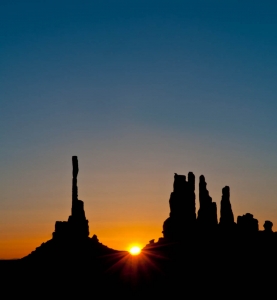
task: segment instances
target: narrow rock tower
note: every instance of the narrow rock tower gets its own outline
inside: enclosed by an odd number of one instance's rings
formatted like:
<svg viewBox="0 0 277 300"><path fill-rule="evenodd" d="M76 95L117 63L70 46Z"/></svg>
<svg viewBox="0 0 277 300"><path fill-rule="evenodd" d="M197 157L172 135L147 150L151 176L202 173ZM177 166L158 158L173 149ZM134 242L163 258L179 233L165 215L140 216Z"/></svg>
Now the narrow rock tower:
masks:
<svg viewBox="0 0 277 300"><path fill-rule="evenodd" d="M203 175L201 175L199 179L199 197L200 207L198 211L198 219L197 217L198 226L203 229L209 229L213 228L218 224L217 215L217 207L215 202L212 202L212 198L210 197L209 192L207 189L207 184Z"/></svg>
<svg viewBox="0 0 277 300"><path fill-rule="evenodd" d="M88 237L89 233L88 220L86 220L83 201L79 200L78 199L78 193L77 178L79 170L78 164L78 160L77 156L72 156L73 177L72 180L72 202L71 215L68 220L70 227L71 234L75 237Z"/></svg>
<svg viewBox="0 0 277 300"><path fill-rule="evenodd" d="M230 190L229 186L225 186L222 190L222 196L220 214L220 224L221 228L227 229L231 229L234 228L235 225L234 218L230 201Z"/></svg>
<svg viewBox="0 0 277 300"><path fill-rule="evenodd" d="M57 239L86 238L89 236L89 230L88 221L85 216L84 205L83 201L78 199L78 193L77 178L79 170L78 165L78 161L77 156L73 156L72 159L73 172L72 185L72 201L71 214L68 219L68 221L57 221L55 225L55 231L53 234L53 238Z"/></svg>

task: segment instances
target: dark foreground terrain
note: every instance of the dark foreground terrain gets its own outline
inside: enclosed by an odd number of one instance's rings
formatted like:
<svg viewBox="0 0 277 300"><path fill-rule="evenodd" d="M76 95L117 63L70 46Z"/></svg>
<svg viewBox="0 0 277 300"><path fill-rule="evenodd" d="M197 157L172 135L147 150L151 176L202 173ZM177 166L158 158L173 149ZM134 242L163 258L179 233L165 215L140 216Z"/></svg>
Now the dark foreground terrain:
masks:
<svg viewBox="0 0 277 300"><path fill-rule="evenodd" d="M117 252L96 256L79 255L74 257L70 252L56 259L5 261L0 262L1 277L1 290L9 293L9 297L0 299L6 299L26 295L30 297L56 296L69 297L76 294L79 299L106 297L127 298L168 298L172 299L199 298L246 298L261 296L264 299L274 299L276 295L276 244L267 245L261 244L261 240L254 238L250 240L243 239L239 243L235 243L230 239L216 243L214 237L197 241L188 238L186 243L167 244L146 248L140 255L132 256L126 252Z"/></svg>

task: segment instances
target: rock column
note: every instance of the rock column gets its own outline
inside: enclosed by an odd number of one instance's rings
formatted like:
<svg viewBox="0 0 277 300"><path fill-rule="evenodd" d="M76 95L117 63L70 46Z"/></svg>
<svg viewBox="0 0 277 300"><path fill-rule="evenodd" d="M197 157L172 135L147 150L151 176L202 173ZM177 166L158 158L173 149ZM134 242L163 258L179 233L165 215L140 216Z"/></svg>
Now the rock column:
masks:
<svg viewBox="0 0 277 300"><path fill-rule="evenodd" d="M195 209L195 179L194 175L191 171L188 175L188 182L185 175L179 175L175 173L174 180L173 188L173 192L171 193L169 202L170 208L170 216L164 223L163 227L163 231L164 237L169 239L178 240L182 239L185 233L190 232L194 229L195 225L196 218Z"/></svg>
<svg viewBox="0 0 277 300"><path fill-rule="evenodd" d="M207 189L207 184L203 175L200 176L199 185L199 197L200 207L198 211L198 216L197 220L199 227L205 229L209 229L213 228L218 224L217 215L217 207L215 202L212 202L212 198L210 197L209 192Z"/></svg>
<svg viewBox="0 0 277 300"><path fill-rule="evenodd" d="M222 190L222 196L220 214L220 226L223 228L233 228L235 224L234 221L234 217L230 201L230 190L229 186L225 186Z"/></svg>

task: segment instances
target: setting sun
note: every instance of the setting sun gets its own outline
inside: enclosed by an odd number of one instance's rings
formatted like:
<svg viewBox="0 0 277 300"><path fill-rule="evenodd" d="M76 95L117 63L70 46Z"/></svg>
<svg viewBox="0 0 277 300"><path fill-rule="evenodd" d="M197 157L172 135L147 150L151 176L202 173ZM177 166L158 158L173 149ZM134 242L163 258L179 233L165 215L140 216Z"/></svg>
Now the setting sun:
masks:
<svg viewBox="0 0 277 300"><path fill-rule="evenodd" d="M132 246L129 251L130 253L131 254L133 255L137 255L141 252L141 248L137 246Z"/></svg>

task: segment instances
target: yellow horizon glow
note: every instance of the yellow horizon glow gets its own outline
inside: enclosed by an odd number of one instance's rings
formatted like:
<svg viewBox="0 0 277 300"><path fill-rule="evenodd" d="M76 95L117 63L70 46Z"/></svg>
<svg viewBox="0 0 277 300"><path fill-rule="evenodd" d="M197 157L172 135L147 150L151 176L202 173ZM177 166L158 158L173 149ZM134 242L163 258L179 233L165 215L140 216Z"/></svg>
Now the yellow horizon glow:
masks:
<svg viewBox="0 0 277 300"><path fill-rule="evenodd" d="M130 254L132 255L136 255L140 254L141 250L142 249L138 246L131 246L130 250L129 251Z"/></svg>

